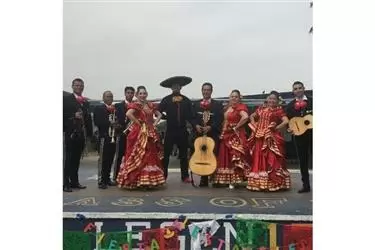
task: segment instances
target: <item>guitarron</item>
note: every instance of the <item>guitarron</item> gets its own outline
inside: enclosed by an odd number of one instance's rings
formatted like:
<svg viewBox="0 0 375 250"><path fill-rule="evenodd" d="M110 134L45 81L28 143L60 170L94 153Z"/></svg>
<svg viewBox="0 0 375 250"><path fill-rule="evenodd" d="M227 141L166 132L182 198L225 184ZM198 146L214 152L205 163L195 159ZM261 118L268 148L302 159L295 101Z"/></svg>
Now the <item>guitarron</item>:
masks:
<svg viewBox="0 0 375 250"><path fill-rule="evenodd" d="M294 135L296 135L298 136L303 134L308 130L313 128L313 116L310 114L309 114L302 117L295 117L289 120L289 128L293 131Z"/></svg>
<svg viewBox="0 0 375 250"><path fill-rule="evenodd" d="M204 135L195 139L194 144L194 152L190 159L189 164L190 170L195 174L202 176L208 176L214 173L217 167L217 160L215 154L214 155L215 142L212 138L204 134ZM203 120L205 125L206 125L210 117L209 111L203 111Z"/></svg>

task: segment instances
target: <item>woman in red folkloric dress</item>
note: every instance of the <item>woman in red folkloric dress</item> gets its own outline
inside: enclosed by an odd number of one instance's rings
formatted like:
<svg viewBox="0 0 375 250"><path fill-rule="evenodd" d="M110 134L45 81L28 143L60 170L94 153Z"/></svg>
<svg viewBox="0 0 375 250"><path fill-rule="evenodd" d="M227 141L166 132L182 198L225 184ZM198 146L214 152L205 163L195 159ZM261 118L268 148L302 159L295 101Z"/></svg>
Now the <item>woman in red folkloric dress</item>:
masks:
<svg viewBox="0 0 375 250"><path fill-rule="evenodd" d="M123 158L120 170L117 179L118 187L123 188L132 189L141 187L146 188L156 187L165 183L164 173L162 169L162 164L163 152L159 136L155 128L155 127L160 120L162 115L156 108L154 104L146 101L147 95L146 87L140 86L136 91L137 101L128 105L128 109L126 116L131 120L132 124L129 129L129 134L127 135L126 152ZM154 122L153 115L156 114L157 118Z"/></svg>
<svg viewBox="0 0 375 250"><path fill-rule="evenodd" d="M247 158L248 153L245 128L242 126L248 121L248 107L240 102L240 92L237 90L232 90L230 97L230 102L225 111L224 116L224 120L222 132L220 138L218 165L213 181L213 183L217 185L224 184L228 185L232 189L236 185L240 184L244 181L249 170L249 163L247 162L248 156Z"/></svg>
<svg viewBox="0 0 375 250"><path fill-rule="evenodd" d="M254 113L250 115L250 121L249 126L252 131L252 133L249 139L249 147L252 161L251 164L251 171L248 177L248 182L247 189L255 191L273 191L289 189L290 187L290 174L286 168L284 139L280 131L282 129L288 124L288 119L282 108L279 105L279 94L273 90L267 99L267 103L263 106L258 108Z"/></svg>

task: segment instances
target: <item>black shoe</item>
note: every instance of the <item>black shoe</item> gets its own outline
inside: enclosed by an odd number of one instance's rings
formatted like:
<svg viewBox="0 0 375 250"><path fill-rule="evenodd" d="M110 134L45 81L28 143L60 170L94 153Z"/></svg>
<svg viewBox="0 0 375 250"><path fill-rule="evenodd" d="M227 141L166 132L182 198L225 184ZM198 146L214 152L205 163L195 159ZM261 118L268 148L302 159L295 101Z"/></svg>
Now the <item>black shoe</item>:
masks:
<svg viewBox="0 0 375 250"><path fill-rule="evenodd" d="M304 187L297 192L299 193L307 193L311 191L310 187Z"/></svg>
<svg viewBox="0 0 375 250"><path fill-rule="evenodd" d="M67 186L65 186L64 188L63 186L63 191L66 192L72 192L72 191L71 187Z"/></svg>
<svg viewBox="0 0 375 250"><path fill-rule="evenodd" d="M199 187L208 187L208 182L200 182Z"/></svg>
<svg viewBox="0 0 375 250"><path fill-rule="evenodd" d="M105 184L100 184L98 185L99 189L106 189L109 187Z"/></svg>
<svg viewBox="0 0 375 250"><path fill-rule="evenodd" d="M208 180L208 176L202 176L200 180L199 188L200 187L208 187L209 183Z"/></svg>
<svg viewBox="0 0 375 250"><path fill-rule="evenodd" d="M115 186L118 184L116 182L108 181L107 184L109 186Z"/></svg>
<svg viewBox="0 0 375 250"><path fill-rule="evenodd" d="M80 184L78 184L70 186L75 189L86 189L87 187Z"/></svg>

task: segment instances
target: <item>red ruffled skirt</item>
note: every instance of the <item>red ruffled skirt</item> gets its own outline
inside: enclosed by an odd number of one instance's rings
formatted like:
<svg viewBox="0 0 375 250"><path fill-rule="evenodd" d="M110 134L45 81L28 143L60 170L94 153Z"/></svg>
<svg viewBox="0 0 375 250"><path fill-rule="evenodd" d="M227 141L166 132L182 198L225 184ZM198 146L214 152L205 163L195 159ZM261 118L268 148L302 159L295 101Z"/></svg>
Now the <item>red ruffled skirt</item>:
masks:
<svg viewBox="0 0 375 250"><path fill-rule="evenodd" d="M238 136L234 133L225 134L220 142L219 148L218 167L215 174L213 178L213 183L218 184L240 184L246 180L246 176L249 170L249 164L246 158L247 149L245 144L242 143L246 141L245 131L241 131Z"/></svg>
<svg viewBox="0 0 375 250"><path fill-rule="evenodd" d="M249 139L249 145L252 161L251 165L252 167L248 177L248 182L247 189L254 191L270 191L285 190L290 188L290 176L289 172L286 168L284 139L279 132L267 130L263 137L256 138L253 134Z"/></svg>
<svg viewBox="0 0 375 250"><path fill-rule="evenodd" d="M153 127L143 124L142 127L135 125L132 127L130 132L127 137L127 143L126 154L123 158L119 173L117 179L118 187L122 188L131 189L145 187L149 188L163 185L165 182L164 174L162 166L163 151L157 134Z"/></svg>

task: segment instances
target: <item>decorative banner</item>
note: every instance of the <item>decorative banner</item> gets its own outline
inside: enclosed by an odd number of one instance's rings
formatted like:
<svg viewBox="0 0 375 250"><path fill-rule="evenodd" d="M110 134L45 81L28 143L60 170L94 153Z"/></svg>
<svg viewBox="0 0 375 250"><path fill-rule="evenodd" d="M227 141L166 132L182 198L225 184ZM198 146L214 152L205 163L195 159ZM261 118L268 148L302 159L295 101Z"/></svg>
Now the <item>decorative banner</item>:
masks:
<svg viewBox="0 0 375 250"><path fill-rule="evenodd" d="M282 225L283 231L283 245L289 246L289 249L298 250L312 250L312 226L300 225ZM281 249L279 250L283 250L285 249Z"/></svg>
<svg viewBox="0 0 375 250"><path fill-rule="evenodd" d="M142 237L143 249L158 250L165 250L165 240L164 236L165 234L164 232L165 230L161 228L157 229L149 229L142 231Z"/></svg>
<svg viewBox="0 0 375 250"><path fill-rule="evenodd" d="M189 249L196 250L217 248L215 249L220 250L229 249L234 250L246 250L250 249L255 250L312 250L312 224L286 224L268 223L261 221L240 219L229 215L224 218L234 219L232 223L222 222L226 232L230 232L234 231L232 235L236 242L231 244L231 239L227 238L227 234L223 237L219 230L221 226L216 220L205 221L201 222L193 222L188 226L188 230L185 230L188 220L185 216L181 216L173 222L173 225L165 227L151 226L155 229L149 229L134 231L100 232L101 228L100 223L95 226L94 221L88 220L82 215L78 214L76 219L79 223L77 229L82 230L77 232L68 231L64 231L63 236L63 250L131 250L135 248L142 250L174 250L187 249L184 244L180 246L179 236L182 236L181 240L187 244ZM143 237L138 241L132 239L134 235L141 232ZM277 233L276 228L282 229L281 235ZM190 234L191 240L186 240L186 234Z"/></svg>
<svg viewBox="0 0 375 250"><path fill-rule="evenodd" d="M269 231L268 227L269 223L261 222L263 221L246 220L238 219L236 226L237 235L236 242L237 245L242 248L256 248L267 247L269 244Z"/></svg>
<svg viewBox="0 0 375 250"><path fill-rule="evenodd" d="M90 238L89 234L82 232L74 232L64 231L63 234L63 250L84 250L91 249L90 247L91 245Z"/></svg>
<svg viewBox="0 0 375 250"><path fill-rule="evenodd" d="M191 249L194 250L201 250L201 245L203 245L203 243L206 248L212 244L211 239L212 237L220 227L219 223L215 220L210 220L212 221L207 221L196 223L192 223L187 227L189 227L189 231L192 238L192 244Z"/></svg>
<svg viewBox="0 0 375 250"><path fill-rule="evenodd" d="M99 235L97 244L99 245L101 249L111 250L117 249L115 250L122 249L131 250L132 248L132 232L107 232L105 233L100 233Z"/></svg>
<svg viewBox="0 0 375 250"><path fill-rule="evenodd" d="M173 227L166 227L164 232L165 244L165 249L170 250L180 250L180 244L178 236L179 236L179 229L172 226Z"/></svg>

